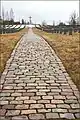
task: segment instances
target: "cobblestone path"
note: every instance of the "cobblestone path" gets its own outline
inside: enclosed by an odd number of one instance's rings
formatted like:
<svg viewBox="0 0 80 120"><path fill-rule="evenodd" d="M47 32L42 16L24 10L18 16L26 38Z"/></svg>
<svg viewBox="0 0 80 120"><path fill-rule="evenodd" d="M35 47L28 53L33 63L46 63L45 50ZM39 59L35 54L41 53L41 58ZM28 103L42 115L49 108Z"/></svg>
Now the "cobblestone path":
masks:
<svg viewBox="0 0 80 120"><path fill-rule="evenodd" d="M62 63L50 46L48 45L46 41L33 33L31 29L30 29L28 33L23 36L20 41L17 45L6 65L6 67L2 75L1 79L1 83L0 106L1 104L0 110L1 118L0 120L38 120L45 119L43 120L58 118L64 118L71 119L80 118L79 113L79 92L66 71Z"/></svg>

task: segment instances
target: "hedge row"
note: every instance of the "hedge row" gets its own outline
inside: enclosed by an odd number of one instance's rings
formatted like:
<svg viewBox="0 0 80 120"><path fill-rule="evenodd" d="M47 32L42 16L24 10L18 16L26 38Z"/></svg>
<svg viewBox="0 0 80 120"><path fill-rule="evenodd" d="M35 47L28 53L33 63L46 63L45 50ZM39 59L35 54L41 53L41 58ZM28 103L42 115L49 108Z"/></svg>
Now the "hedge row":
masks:
<svg viewBox="0 0 80 120"><path fill-rule="evenodd" d="M7 29L3 28L1 29L0 27L0 34L10 33L14 33L19 31L25 28L26 27L22 28L18 27L20 28L5 28Z"/></svg>
<svg viewBox="0 0 80 120"><path fill-rule="evenodd" d="M36 28L49 33L54 33L67 34L72 35L73 32L79 32L80 34L80 28L55 28L49 29L45 27L46 28L42 27L36 27Z"/></svg>

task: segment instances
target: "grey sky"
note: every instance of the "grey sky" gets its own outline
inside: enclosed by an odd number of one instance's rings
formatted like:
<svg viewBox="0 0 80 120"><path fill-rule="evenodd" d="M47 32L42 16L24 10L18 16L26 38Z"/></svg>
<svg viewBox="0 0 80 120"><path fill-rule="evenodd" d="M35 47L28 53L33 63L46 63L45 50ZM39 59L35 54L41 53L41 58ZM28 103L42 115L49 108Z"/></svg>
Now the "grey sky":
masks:
<svg viewBox="0 0 80 120"><path fill-rule="evenodd" d="M51 23L53 23L53 20L57 22L56 23L60 20L64 22L68 21L69 19L70 14L75 10L79 15L78 11L79 13L79 1L75 0L76 1L2 1L1 4L1 8L3 5L6 12L7 10L10 11L10 8L13 8L15 17L15 20L19 20L19 19L21 20L22 18L26 20L27 21L30 19L27 17L32 16L32 18L33 22L40 23L41 23L41 21L45 20L48 24Z"/></svg>

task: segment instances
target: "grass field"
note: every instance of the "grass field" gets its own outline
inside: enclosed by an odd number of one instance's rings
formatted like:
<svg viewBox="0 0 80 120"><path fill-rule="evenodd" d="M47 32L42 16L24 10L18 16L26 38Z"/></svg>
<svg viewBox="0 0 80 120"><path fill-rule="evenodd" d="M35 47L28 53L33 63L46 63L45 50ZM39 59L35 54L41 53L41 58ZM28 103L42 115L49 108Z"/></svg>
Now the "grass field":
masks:
<svg viewBox="0 0 80 120"><path fill-rule="evenodd" d="M45 38L46 40L55 51L56 53L62 61L67 71L68 72L72 79L79 89L80 91L80 70L79 63L80 59L79 54L79 33L73 33L73 35L63 35L55 33L54 34L41 31L42 30L34 29L34 32L39 35Z"/></svg>
<svg viewBox="0 0 80 120"><path fill-rule="evenodd" d="M12 51L17 43L20 39L23 34L28 30L26 28L18 32L14 33L4 34L0 34L0 73L2 73L5 67L6 62L9 58L11 53L12 53Z"/></svg>

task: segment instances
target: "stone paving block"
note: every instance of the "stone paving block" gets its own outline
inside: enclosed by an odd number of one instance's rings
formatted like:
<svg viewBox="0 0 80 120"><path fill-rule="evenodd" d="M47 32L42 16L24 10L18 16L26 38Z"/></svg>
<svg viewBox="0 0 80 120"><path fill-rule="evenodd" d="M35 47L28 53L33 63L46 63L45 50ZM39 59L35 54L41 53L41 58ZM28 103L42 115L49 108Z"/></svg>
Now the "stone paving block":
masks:
<svg viewBox="0 0 80 120"><path fill-rule="evenodd" d="M4 116L6 112L6 110L4 109L0 109L0 116Z"/></svg>
<svg viewBox="0 0 80 120"><path fill-rule="evenodd" d="M67 92L63 91L65 92L61 92L61 95L65 95L63 96L68 95L73 96L73 92Z"/></svg>
<svg viewBox="0 0 80 120"><path fill-rule="evenodd" d="M27 91L27 93L23 93L23 96L34 96L36 94L32 92L28 93Z"/></svg>
<svg viewBox="0 0 80 120"><path fill-rule="evenodd" d="M49 84L45 83L39 83L39 86L49 86Z"/></svg>
<svg viewBox="0 0 80 120"><path fill-rule="evenodd" d="M56 108L56 105L54 104L45 104L45 107L48 108Z"/></svg>
<svg viewBox="0 0 80 120"><path fill-rule="evenodd" d="M47 89L58 89L58 87L56 86L47 86Z"/></svg>
<svg viewBox="0 0 80 120"><path fill-rule="evenodd" d="M66 89L62 89L62 91L67 92L72 92L72 89L66 88L68 89L64 88Z"/></svg>
<svg viewBox="0 0 80 120"><path fill-rule="evenodd" d="M77 113L75 114L76 118L80 118L80 113Z"/></svg>
<svg viewBox="0 0 80 120"><path fill-rule="evenodd" d="M61 92L61 89L51 89L51 92Z"/></svg>
<svg viewBox="0 0 80 120"><path fill-rule="evenodd" d="M38 100L41 99L41 96L32 96L34 97L30 97L30 99L34 100Z"/></svg>
<svg viewBox="0 0 80 120"><path fill-rule="evenodd" d="M28 83L27 86L37 86L37 83Z"/></svg>
<svg viewBox="0 0 80 120"><path fill-rule="evenodd" d="M38 109L38 113L44 113L51 112L51 109Z"/></svg>
<svg viewBox="0 0 80 120"><path fill-rule="evenodd" d="M23 94L21 93L12 93L11 96L21 96Z"/></svg>
<svg viewBox="0 0 80 120"><path fill-rule="evenodd" d="M13 105L7 104L9 105L3 105L2 108L5 109L14 109L15 106Z"/></svg>
<svg viewBox="0 0 80 120"><path fill-rule="evenodd" d="M13 89L13 86L4 86L3 89L8 89L9 90Z"/></svg>
<svg viewBox="0 0 80 120"><path fill-rule="evenodd" d="M50 100L38 100L38 103L50 103Z"/></svg>
<svg viewBox="0 0 80 120"><path fill-rule="evenodd" d="M11 96L9 95L15 91L13 90L4 90L1 92L5 94L4 95L2 94L4 96Z"/></svg>
<svg viewBox="0 0 80 120"><path fill-rule="evenodd" d="M23 86L23 87L27 85L24 83L20 83L16 85L19 86Z"/></svg>
<svg viewBox="0 0 80 120"><path fill-rule="evenodd" d="M40 120L45 119L45 118L43 114L30 114L29 117L29 119L34 120Z"/></svg>
<svg viewBox="0 0 80 120"><path fill-rule="evenodd" d="M31 89L35 89L35 86L26 86L28 87L25 86L26 91L27 90Z"/></svg>
<svg viewBox="0 0 80 120"><path fill-rule="evenodd" d="M60 84L56 83L52 83L49 85L54 86L60 86Z"/></svg>
<svg viewBox="0 0 80 120"><path fill-rule="evenodd" d="M72 103L78 103L78 101L77 100L69 99L70 100L65 100L65 103L69 103L67 104Z"/></svg>
<svg viewBox="0 0 80 120"><path fill-rule="evenodd" d="M29 110L30 109L26 110L22 110L21 113L22 115L33 114L31 113L36 113L36 110L35 109Z"/></svg>
<svg viewBox="0 0 80 120"><path fill-rule="evenodd" d="M66 104L58 104L57 107L60 108L68 108L66 109L70 108L70 105Z"/></svg>
<svg viewBox="0 0 80 120"><path fill-rule="evenodd" d="M74 91L74 94L77 98L78 100L80 97L80 93L78 91Z"/></svg>
<svg viewBox="0 0 80 120"><path fill-rule="evenodd" d="M76 96L68 96L67 94L66 98L69 99L77 99Z"/></svg>
<svg viewBox="0 0 80 120"><path fill-rule="evenodd" d="M21 97L16 97L16 100L28 100L29 98L29 96L25 96Z"/></svg>
<svg viewBox="0 0 80 120"><path fill-rule="evenodd" d="M10 118L7 118L2 116L1 115L0 120L10 120Z"/></svg>
<svg viewBox="0 0 80 120"><path fill-rule="evenodd" d="M51 90L49 89L39 89L39 92L49 92Z"/></svg>
<svg viewBox="0 0 80 120"><path fill-rule="evenodd" d="M36 103L36 100L24 100L24 103L28 104L35 103Z"/></svg>
<svg viewBox="0 0 80 120"><path fill-rule="evenodd" d="M80 105L78 104L71 104L71 108L75 108L76 110L76 108L80 108Z"/></svg>
<svg viewBox="0 0 80 120"><path fill-rule="evenodd" d="M23 93L27 91L25 90L15 90L15 92Z"/></svg>
<svg viewBox="0 0 80 120"><path fill-rule="evenodd" d="M62 100L51 100L51 103L57 104L64 103L64 101Z"/></svg>
<svg viewBox="0 0 80 120"><path fill-rule="evenodd" d="M23 104L23 101L19 100L21 101L13 100L15 101L10 101L10 104Z"/></svg>
<svg viewBox="0 0 80 120"><path fill-rule="evenodd" d="M46 86L37 86L36 89L46 89Z"/></svg>
<svg viewBox="0 0 80 120"><path fill-rule="evenodd" d="M80 108L75 108L77 109L69 109L69 112L72 113L80 113Z"/></svg>
<svg viewBox="0 0 80 120"><path fill-rule="evenodd" d="M46 95L46 93L44 92L36 92L36 95L43 96L41 95Z"/></svg>
<svg viewBox="0 0 80 120"><path fill-rule="evenodd" d="M8 104L8 101L0 101L0 105L4 105Z"/></svg>
<svg viewBox="0 0 80 120"><path fill-rule="evenodd" d="M3 96L1 97L6 96L10 96L10 93L0 93L0 97Z"/></svg>
<svg viewBox="0 0 80 120"><path fill-rule="evenodd" d="M60 114L61 119L62 118L66 118L72 120L70 119L75 119L74 115L71 113L63 113L65 114Z"/></svg>
<svg viewBox="0 0 80 120"><path fill-rule="evenodd" d="M53 96L42 96L42 99L48 99L46 100L50 99L53 99Z"/></svg>
<svg viewBox="0 0 80 120"><path fill-rule="evenodd" d="M28 120L28 117L26 116L16 116L11 118L13 119L11 120Z"/></svg>
<svg viewBox="0 0 80 120"><path fill-rule="evenodd" d="M58 113L46 113L46 118L49 119L55 118L59 118L59 117Z"/></svg>
<svg viewBox="0 0 80 120"><path fill-rule="evenodd" d="M27 90L27 92L37 92L39 90L35 89L29 89L31 90Z"/></svg>
<svg viewBox="0 0 80 120"><path fill-rule="evenodd" d="M31 104L30 107L30 109L34 108L38 109L36 108L44 108L44 105L42 104Z"/></svg>
<svg viewBox="0 0 80 120"><path fill-rule="evenodd" d="M14 97L6 97L8 96L4 97L5 96L1 97L0 96L0 101L1 101L4 100L2 101L7 100L14 100Z"/></svg>
<svg viewBox="0 0 80 120"><path fill-rule="evenodd" d="M54 99L62 99L60 100L64 99L63 100L67 98L64 96L58 95L54 95Z"/></svg>
<svg viewBox="0 0 80 120"><path fill-rule="evenodd" d="M28 109L29 107L29 105L23 104L22 105L18 105L14 108L17 109Z"/></svg>
<svg viewBox="0 0 80 120"><path fill-rule="evenodd" d="M67 109L63 109L57 108L56 109L52 109L52 112L57 113L67 113L68 112Z"/></svg>
<svg viewBox="0 0 80 120"><path fill-rule="evenodd" d="M20 111L21 110L8 110L6 114L6 116L12 116L19 115Z"/></svg>
<svg viewBox="0 0 80 120"><path fill-rule="evenodd" d="M47 94L52 96L57 95L59 95L59 92L48 92Z"/></svg>

